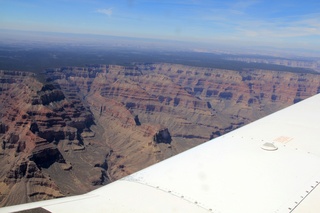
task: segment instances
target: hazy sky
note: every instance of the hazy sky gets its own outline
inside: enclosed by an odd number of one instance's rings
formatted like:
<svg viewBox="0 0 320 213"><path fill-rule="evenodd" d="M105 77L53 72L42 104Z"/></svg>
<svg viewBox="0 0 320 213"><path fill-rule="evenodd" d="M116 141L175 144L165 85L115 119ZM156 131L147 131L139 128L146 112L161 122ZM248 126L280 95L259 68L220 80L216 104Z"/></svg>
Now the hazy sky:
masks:
<svg viewBox="0 0 320 213"><path fill-rule="evenodd" d="M298 47L320 49L320 0L246 0L242 1L232 0L112 0L0 0L0 29L13 29L22 30L95 34L166 39L193 41L198 41L256 45L294 46Z"/></svg>

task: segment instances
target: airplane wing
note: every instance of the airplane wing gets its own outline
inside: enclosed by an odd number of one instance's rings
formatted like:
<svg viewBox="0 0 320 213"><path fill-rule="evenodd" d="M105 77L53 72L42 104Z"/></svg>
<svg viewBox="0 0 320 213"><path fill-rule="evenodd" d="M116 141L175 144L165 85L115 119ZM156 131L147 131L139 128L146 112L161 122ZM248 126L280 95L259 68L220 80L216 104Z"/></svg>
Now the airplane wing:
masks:
<svg viewBox="0 0 320 213"><path fill-rule="evenodd" d="M41 212L176 212L255 212L320 212L320 94L268 116L213 140L119 180L86 194L82 195L0 208L0 212L15 212L29 209Z"/></svg>

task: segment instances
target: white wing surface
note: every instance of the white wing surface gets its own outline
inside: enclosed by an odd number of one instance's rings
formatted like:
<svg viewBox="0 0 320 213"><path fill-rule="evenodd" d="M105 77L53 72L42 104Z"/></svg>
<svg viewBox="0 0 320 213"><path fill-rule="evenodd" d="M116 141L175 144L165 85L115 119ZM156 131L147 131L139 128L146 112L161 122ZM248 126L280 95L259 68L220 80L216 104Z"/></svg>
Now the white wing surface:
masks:
<svg viewBox="0 0 320 213"><path fill-rule="evenodd" d="M40 212L155 212L221 212L225 213L244 212L320 212L320 94L280 111L192 149L105 186L84 195L1 208L0 212L11 212L29 209L36 209Z"/></svg>

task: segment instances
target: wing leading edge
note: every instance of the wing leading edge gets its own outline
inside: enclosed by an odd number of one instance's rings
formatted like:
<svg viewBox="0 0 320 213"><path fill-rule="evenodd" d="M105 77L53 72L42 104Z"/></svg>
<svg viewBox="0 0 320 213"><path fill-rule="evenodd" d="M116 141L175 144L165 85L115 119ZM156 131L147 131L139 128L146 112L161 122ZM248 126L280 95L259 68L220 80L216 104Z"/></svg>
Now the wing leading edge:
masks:
<svg viewBox="0 0 320 213"><path fill-rule="evenodd" d="M319 212L320 184L320 94L245 126L150 167L86 194L77 196L25 204L9 207L1 208L0 212L14 212L28 209L41 208L51 212L68 212L72 211L83 212L100 212L104 211L115 212Z"/></svg>

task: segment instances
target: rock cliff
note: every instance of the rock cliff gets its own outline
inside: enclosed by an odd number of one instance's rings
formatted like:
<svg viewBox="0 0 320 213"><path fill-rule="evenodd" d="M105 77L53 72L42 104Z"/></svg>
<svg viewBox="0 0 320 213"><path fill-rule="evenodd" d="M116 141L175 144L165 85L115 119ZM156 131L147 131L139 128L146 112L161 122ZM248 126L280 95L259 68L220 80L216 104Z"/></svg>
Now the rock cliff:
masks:
<svg viewBox="0 0 320 213"><path fill-rule="evenodd" d="M159 141L157 134L163 129L167 129L171 139L170 143L156 143L157 146L170 145L159 151L154 150L150 152L160 153L158 160L223 134L259 118L304 99L319 92L320 88L319 75L254 69L241 70L237 71L186 66L175 64L136 64L131 67L99 65L84 67L66 67L49 71L51 79L65 91L77 91L88 103L91 110L100 118L96 121L104 123L104 127L108 133L107 140L115 153L123 153L127 156L139 156L139 164L143 163L140 153L124 142L132 140L128 133L133 130L133 136L139 132L149 132L143 134L153 137L147 144ZM116 170L110 174L121 177ZM122 165L133 164L129 160L125 163L121 161ZM145 141L142 137L136 141ZM108 117L108 124L104 119ZM152 136L149 129L153 129ZM122 158L115 158L115 162ZM152 159L152 163L158 161ZM142 143L143 148L147 145ZM115 127L116 122L120 123Z"/></svg>
<svg viewBox="0 0 320 213"><path fill-rule="evenodd" d="M0 206L7 205L65 196L69 194L82 193L94 188L93 184L87 182L90 177L99 176L106 171L102 167L99 171L94 166L93 160L81 159L80 156L84 156L92 158L96 161L96 157L92 157L92 151L86 151L87 145L90 141L82 134L91 132L90 127L93 122L93 116L91 112L84 107L81 101L67 100L61 89L50 84L44 86L33 77L33 74L25 72L17 72L1 71L0 74L1 119L0 124L0 139L1 143L0 152L0 164L1 168L0 177L0 186L1 190L0 199ZM101 161L105 160L108 150L100 151L96 149L104 156ZM84 173L83 171L79 172L79 168L87 168L88 174ZM78 182L83 182L83 187L79 187Z"/></svg>

